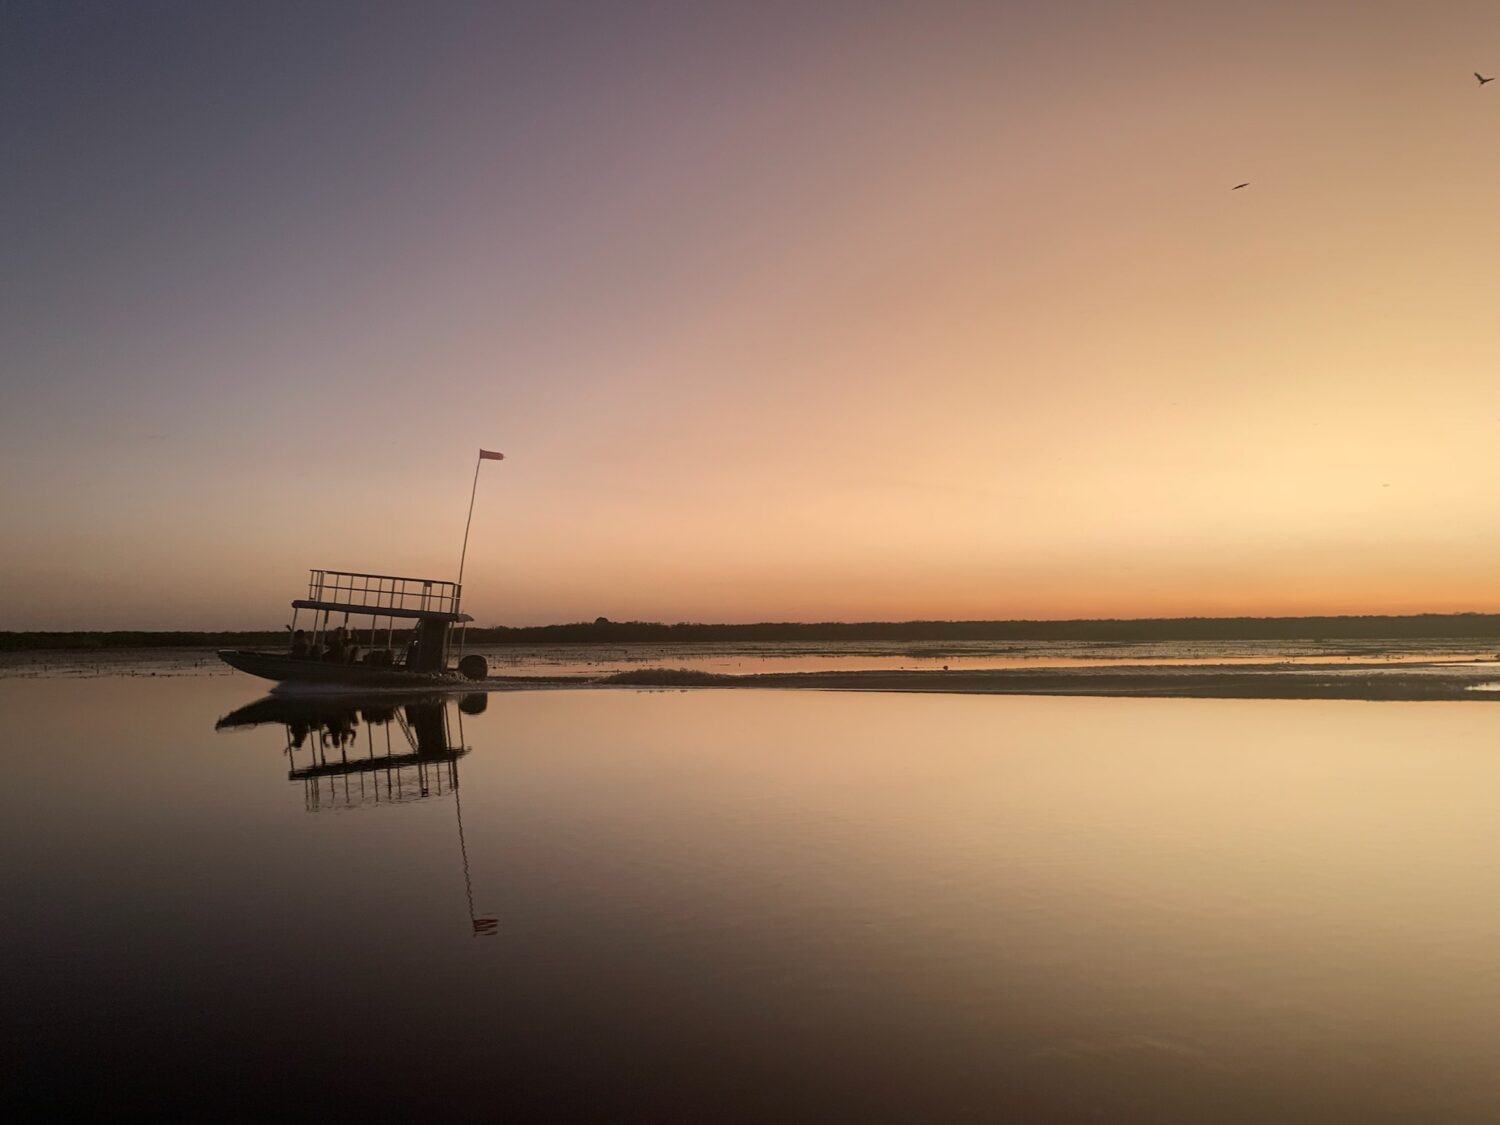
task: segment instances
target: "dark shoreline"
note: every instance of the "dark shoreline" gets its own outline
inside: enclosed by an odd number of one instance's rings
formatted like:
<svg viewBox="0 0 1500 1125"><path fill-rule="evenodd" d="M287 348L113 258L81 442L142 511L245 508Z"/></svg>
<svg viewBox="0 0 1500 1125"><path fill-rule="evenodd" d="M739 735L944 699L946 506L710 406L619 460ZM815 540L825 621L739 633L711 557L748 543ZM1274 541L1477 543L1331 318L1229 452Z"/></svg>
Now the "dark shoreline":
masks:
<svg viewBox="0 0 1500 1125"><path fill-rule="evenodd" d="M496 673L471 685L477 691L621 689L680 690L687 688L838 691L935 694L1382 701L1500 701L1500 657L1428 653L1400 658L1327 658L1204 663L1140 660L1133 662L939 668L828 668L794 671L719 672L657 664L632 667L622 671L543 669ZM0 653L0 680L19 678L240 675L221 663L211 648L140 650ZM255 681L258 686L273 691L267 682Z"/></svg>
<svg viewBox="0 0 1500 1125"><path fill-rule="evenodd" d="M538 626L469 628L466 641L471 645L652 644L818 642L1047 642L1064 641L1112 644L1235 641L1472 640L1481 646L1500 646L1500 614L1458 613L1453 614L1037 620L861 622L772 622L749 624L676 623L596 621ZM193 631L20 631L0 632L0 652L191 647L252 647L284 643L285 630Z"/></svg>

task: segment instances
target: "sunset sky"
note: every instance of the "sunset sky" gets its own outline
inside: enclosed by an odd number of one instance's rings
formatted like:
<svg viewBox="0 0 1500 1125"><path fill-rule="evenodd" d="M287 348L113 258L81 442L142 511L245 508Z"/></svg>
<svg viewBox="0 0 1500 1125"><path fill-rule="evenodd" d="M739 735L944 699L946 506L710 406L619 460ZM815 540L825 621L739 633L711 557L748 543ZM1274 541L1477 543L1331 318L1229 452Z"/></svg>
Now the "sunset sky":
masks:
<svg viewBox="0 0 1500 1125"><path fill-rule="evenodd" d="M278 626L310 566L453 577L478 447L505 451L481 473L466 575L466 606L482 624L618 619L738 621L1500 610L1500 82L1480 88L1471 71L1500 75L1500 5L1484 3L1200 3L0 4L0 629Z"/></svg>

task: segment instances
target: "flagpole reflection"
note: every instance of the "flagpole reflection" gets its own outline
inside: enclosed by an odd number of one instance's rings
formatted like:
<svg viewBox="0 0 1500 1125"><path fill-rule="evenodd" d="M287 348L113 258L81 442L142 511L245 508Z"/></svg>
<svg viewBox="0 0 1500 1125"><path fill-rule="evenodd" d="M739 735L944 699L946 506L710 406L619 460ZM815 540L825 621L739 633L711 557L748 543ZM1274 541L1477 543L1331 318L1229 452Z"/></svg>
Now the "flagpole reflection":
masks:
<svg viewBox="0 0 1500 1125"><path fill-rule="evenodd" d="M335 811L409 802L451 794L454 802L466 902L471 936L496 936L499 919L476 910L460 800L458 761L472 750L464 741L463 714L481 714L489 701L484 693L472 693L457 700L457 740L453 738L450 697L439 695L358 698L272 695L240 708L216 722L219 731L251 728L276 722L286 730L283 753L288 761L288 780L302 782L305 808L310 812ZM363 753L359 752L358 726L366 728Z"/></svg>

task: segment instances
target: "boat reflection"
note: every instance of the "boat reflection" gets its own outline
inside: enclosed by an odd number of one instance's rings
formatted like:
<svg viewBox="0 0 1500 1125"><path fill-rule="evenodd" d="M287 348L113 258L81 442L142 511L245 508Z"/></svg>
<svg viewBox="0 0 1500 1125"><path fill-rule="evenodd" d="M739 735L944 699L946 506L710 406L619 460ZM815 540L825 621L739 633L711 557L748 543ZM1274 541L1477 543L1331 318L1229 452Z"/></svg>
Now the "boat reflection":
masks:
<svg viewBox="0 0 1500 1125"><path fill-rule="evenodd" d="M281 724L285 730L289 780L303 782L308 811L415 800L458 789L458 760L470 752L462 737L462 715L482 713L488 701L483 693L464 696L453 710L445 696L319 697L268 696L226 715L216 723L216 730L246 729L268 724Z"/></svg>
<svg viewBox="0 0 1500 1125"><path fill-rule="evenodd" d="M245 730L276 723L284 727L288 780L301 783L308 812L358 809L451 795L454 804L472 934L489 937L498 931L498 919L475 912L460 800L458 761L472 751L463 736L463 717L483 713L489 700L484 693L467 694L454 702L452 695L431 694L336 697L271 695L237 709L216 722L215 730Z"/></svg>

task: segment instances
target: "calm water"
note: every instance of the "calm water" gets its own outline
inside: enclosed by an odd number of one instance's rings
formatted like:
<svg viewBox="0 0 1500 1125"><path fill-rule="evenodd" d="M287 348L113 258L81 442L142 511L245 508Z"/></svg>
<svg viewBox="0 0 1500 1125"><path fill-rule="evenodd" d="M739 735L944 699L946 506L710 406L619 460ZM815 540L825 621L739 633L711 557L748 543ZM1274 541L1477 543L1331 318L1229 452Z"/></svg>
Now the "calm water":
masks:
<svg viewBox="0 0 1500 1125"><path fill-rule="evenodd" d="M1497 1121L1500 1109L1500 711L1480 705L1025 698L773 692L544 691L492 694L482 715L447 707L215 731L215 721L261 695L248 677L101 678L0 681L7 736L1 814L6 1098L35 1116L183 1106L235 1117L275 1108L379 1119L460 1110L498 1121ZM388 750L407 760L356 773L348 763Z"/></svg>

